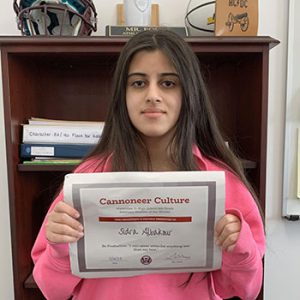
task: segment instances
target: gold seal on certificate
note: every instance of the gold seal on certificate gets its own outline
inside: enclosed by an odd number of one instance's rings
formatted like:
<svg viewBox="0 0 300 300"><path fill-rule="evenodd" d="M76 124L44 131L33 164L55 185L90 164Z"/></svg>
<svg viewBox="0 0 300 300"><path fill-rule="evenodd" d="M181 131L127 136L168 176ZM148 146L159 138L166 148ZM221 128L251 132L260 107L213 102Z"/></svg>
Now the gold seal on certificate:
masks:
<svg viewBox="0 0 300 300"><path fill-rule="evenodd" d="M125 172L74 174L65 175L64 192L65 201L73 205L80 213L80 221L83 225L85 234L78 242L70 244L70 256L72 273L83 278L131 276L150 273L169 273L206 271L218 269L221 265L221 251L214 243L214 230L215 224L224 213L225 191L225 177L224 172L210 171L195 171L191 172Z"/></svg>

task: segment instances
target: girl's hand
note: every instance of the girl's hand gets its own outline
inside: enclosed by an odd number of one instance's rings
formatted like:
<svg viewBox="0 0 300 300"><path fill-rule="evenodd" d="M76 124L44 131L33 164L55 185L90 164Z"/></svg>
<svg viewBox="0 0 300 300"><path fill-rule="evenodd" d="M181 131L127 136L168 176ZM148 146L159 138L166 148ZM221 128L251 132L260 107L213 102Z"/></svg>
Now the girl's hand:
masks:
<svg viewBox="0 0 300 300"><path fill-rule="evenodd" d="M67 243L74 242L80 239L83 235L83 226L76 220L79 216L79 213L71 206L62 201L57 203L52 212L49 213L46 225L46 237L48 241L55 243Z"/></svg>
<svg viewBox="0 0 300 300"><path fill-rule="evenodd" d="M216 244L222 248L222 250L228 251L229 252L233 250L237 242L241 228L241 222L239 218L234 215L230 214L226 214L218 221L215 228Z"/></svg>

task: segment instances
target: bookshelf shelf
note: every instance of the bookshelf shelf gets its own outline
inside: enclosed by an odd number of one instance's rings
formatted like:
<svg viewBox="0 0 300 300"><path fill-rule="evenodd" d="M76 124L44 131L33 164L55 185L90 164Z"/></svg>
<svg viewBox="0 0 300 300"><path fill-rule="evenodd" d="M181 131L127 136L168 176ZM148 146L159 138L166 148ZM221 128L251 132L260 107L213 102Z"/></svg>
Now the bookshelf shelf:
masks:
<svg viewBox="0 0 300 300"><path fill-rule="evenodd" d="M54 171L57 172L61 171L66 172L71 172L77 165L78 164L74 164L46 165L34 165L22 164L18 164L18 171L23 172L50 172ZM242 163L244 168L247 169L255 169L257 165L257 163L253 161L245 160L243 160Z"/></svg>
<svg viewBox="0 0 300 300"><path fill-rule="evenodd" d="M34 165L22 164L18 164L18 171L23 172L70 172L78 165L76 164L72 164L46 165Z"/></svg>
<svg viewBox="0 0 300 300"><path fill-rule="evenodd" d="M256 169L258 164L259 163L253 162L255 161L246 160L242 160L242 164L245 170L250 169Z"/></svg>
<svg viewBox="0 0 300 300"><path fill-rule="evenodd" d="M22 125L32 116L50 119L104 121L111 92L111 79L118 56L127 39L123 38L92 37L82 38L76 37L64 38L22 37L9 37L1 36L0 42L3 88L3 98L5 122L11 229L15 299L44 299L30 276L33 265L30 255L31 249L47 210L57 189L62 183L64 175L74 169L75 165L20 165L19 148L22 138ZM198 57L220 125L231 147L237 150L239 156L245 159L244 166L247 170L247 175L256 190L263 209L265 205L267 109L268 97L268 70L269 50L279 42L269 37L195 37L186 39Z"/></svg>

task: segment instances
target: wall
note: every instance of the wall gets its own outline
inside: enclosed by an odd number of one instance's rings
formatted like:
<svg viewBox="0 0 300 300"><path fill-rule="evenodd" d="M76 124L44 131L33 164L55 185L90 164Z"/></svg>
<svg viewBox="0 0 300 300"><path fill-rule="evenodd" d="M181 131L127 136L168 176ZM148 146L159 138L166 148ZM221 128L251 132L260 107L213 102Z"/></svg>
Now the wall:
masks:
<svg viewBox="0 0 300 300"><path fill-rule="evenodd" d="M300 180L297 175L297 146L298 142L297 137L297 130L300 126L300 103L299 99L300 91L300 76L298 67L300 63L299 50L300 52L300 37L299 35L300 25L297 21L298 14L296 13L300 11L300 1L290 0L290 11L294 13L290 13L289 24L288 51L287 84L287 98L285 117L285 141L284 170L283 193L283 209L284 215L300 215L300 202L298 197L297 199L297 181Z"/></svg>
<svg viewBox="0 0 300 300"><path fill-rule="evenodd" d="M265 274L265 293L266 299L289 299L294 300L299 299L300 289L299 282L300 258L299 260L300 246L300 240L299 236L300 222L291 222L281 219L282 190L284 125L286 85L286 66L287 44L287 27L288 1L284 0L270 1L263 0L261 5L263 14L261 20L263 33L273 36L281 40L281 46L274 48L271 52L270 65L270 80L268 134L268 151L267 184L267 217L266 222L268 242L267 247ZM296 20L299 13L300 5L297 6L298 11L292 11ZM298 65L293 68L299 69Z"/></svg>
<svg viewBox="0 0 300 300"><path fill-rule="evenodd" d="M283 144L286 83L287 30L288 18L288 0L264 0L260 2L259 35L271 36L281 41L280 45L270 51L270 67L268 136L267 185L266 229L267 233L267 251L265 261L265 286L264 291L266 300L277 300L285 299L294 300L299 299L299 282L300 259L297 260L300 250L300 239L298 235L300 222L292 223L281 219L282 187L283 159ZM13 299L12 277L11 264L8 198L5 153L4 135L3 106L0 104L0 168L1 172L0 183L0 236L1 240L0 247L0 299ZM160 19L162 25L184 25L182 12L186 10L187 0L152 1L160 4ZM94 35L103 35L105 24L115 24L115 4L121 2L115 0L107 1L93 0L99 15L99 31ZM0 35L19 35L15 21L15 15L12 8L12 1L3 1L0 13ZM0 86L0 103L2 103L2 91ZM172 14L168 13L172 5Z"/></svg>

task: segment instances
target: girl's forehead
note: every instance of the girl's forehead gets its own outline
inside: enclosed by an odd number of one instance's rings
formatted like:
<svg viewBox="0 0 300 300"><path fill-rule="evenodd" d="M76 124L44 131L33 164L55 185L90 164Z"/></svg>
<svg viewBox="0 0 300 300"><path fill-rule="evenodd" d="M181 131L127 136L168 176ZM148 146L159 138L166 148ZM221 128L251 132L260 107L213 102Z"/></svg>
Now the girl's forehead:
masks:
<svg viewBox="0 0 300 300"><path fill-rule="evenodd" d="M162 69L164 68L174 72L175 71L175 67L167 55L162 51L158 49L154 50L142 50L134 54L131 61L129 65L129 73L132 69L141 68L148 68L146 69L157 68Z"/></svg>
<svg viewBox="0 0 300 300"><path fill-rule="evenodd" d="M165 57L167 59L168 59L166 55L162 50L158 49L149 50L143 49L145 50L140 50L135 53L132 58L131 62L138 59L146 57L158 56Z"/></svg>

